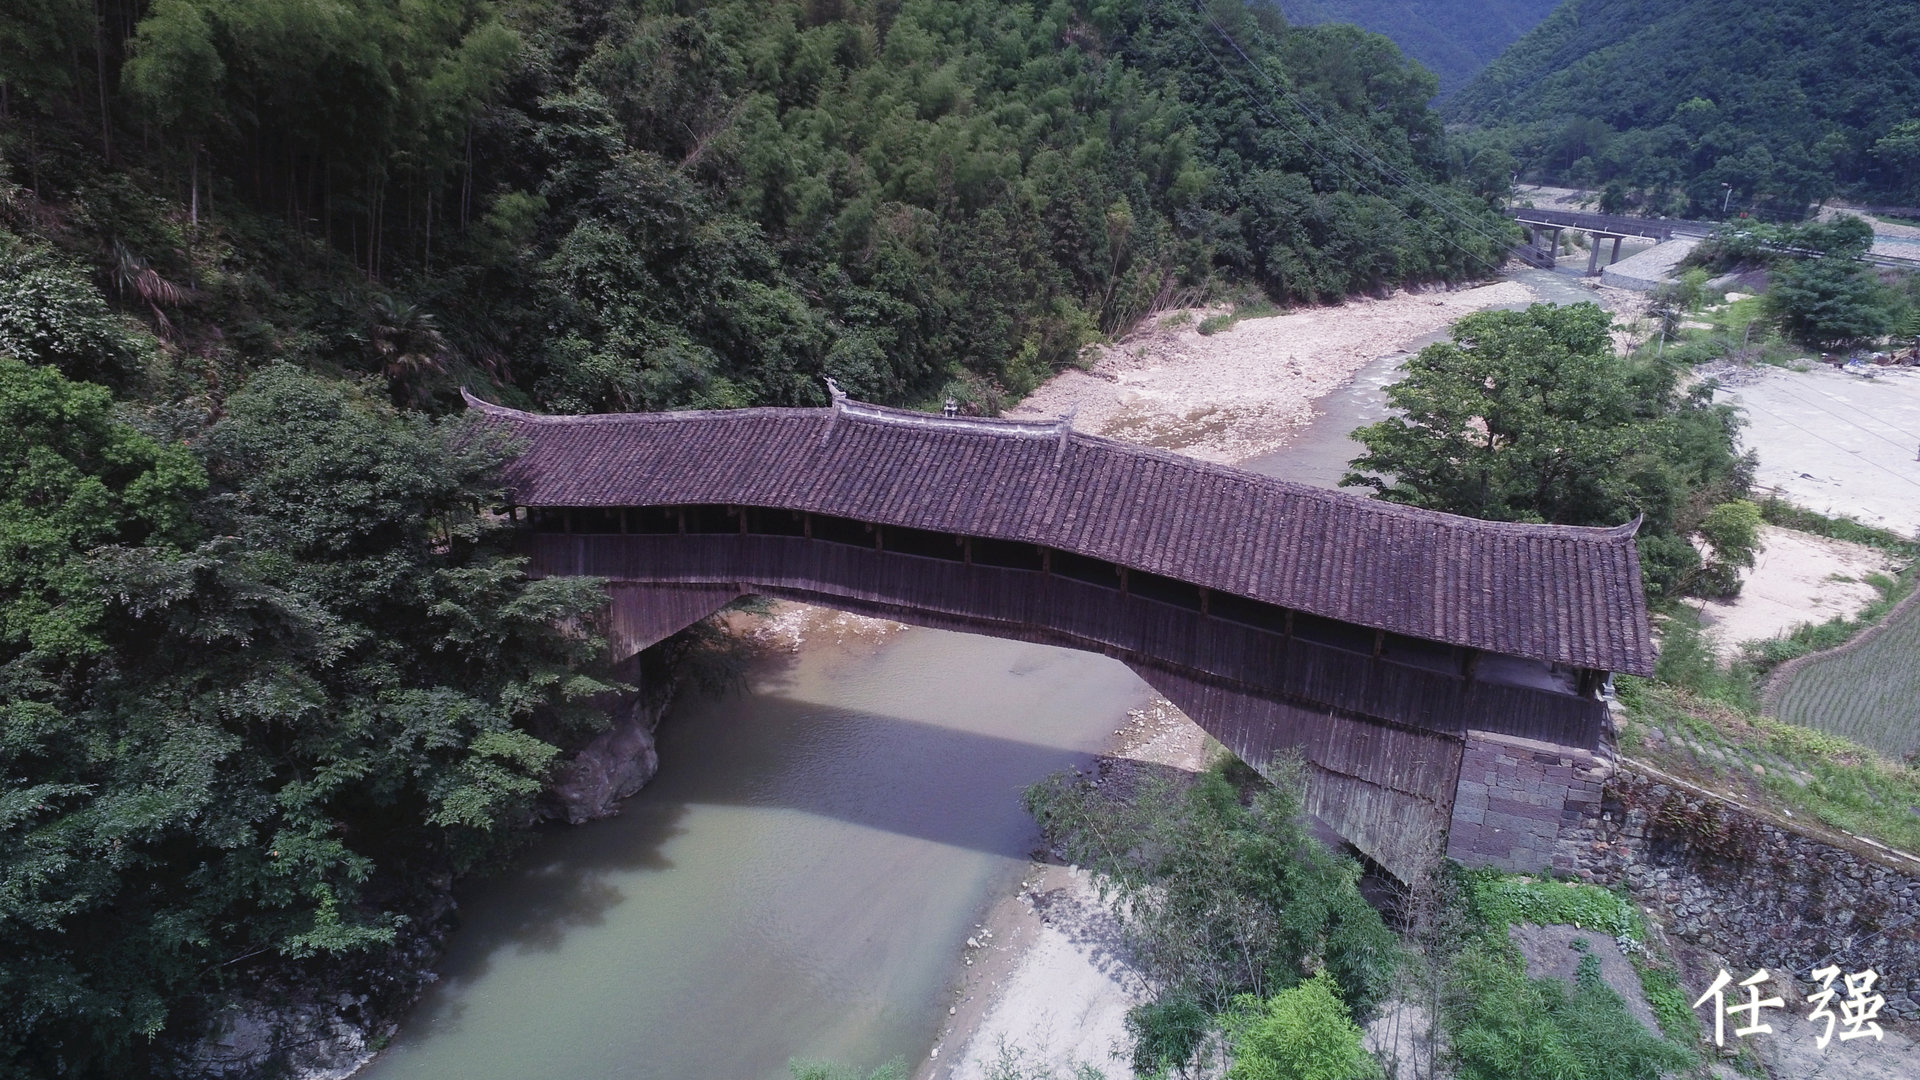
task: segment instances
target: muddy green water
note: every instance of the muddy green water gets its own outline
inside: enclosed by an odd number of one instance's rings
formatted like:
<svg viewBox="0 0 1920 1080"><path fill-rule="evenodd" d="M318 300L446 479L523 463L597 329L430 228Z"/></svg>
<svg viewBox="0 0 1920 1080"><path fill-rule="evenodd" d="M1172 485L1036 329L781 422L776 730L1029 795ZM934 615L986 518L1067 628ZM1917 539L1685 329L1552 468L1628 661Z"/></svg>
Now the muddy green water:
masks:
<svg viewBox="0 0 1920 1080"><path fill-rule="evenodd" d="M1127 668L1103 656L914 628L880 645L810 645L755 671L749 694L689 702L669 714L659 731L662 772L614 819L543 835L516 871L467 890L439 983L364 1077L370 1080L774 1080L795 1056L872 1065L896 1056L922 1060L934 1042L966 937L992 899L1009 891L1039 838L1018 800L1023 787L1053 771L1087 762L1149 691Z"/></svg>

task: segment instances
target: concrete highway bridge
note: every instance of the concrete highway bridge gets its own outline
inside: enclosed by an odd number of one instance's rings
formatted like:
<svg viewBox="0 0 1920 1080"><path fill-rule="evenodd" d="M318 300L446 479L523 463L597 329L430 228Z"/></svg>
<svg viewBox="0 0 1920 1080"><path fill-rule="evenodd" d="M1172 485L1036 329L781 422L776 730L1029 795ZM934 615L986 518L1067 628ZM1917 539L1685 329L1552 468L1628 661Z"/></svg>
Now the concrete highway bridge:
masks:
<svg viewBox="0 0 1920 1080"><path fill-rule="evenodd" d="M469 405L526 446L508 470L509 494L536 575L589 575L609 581L611 634L620 657L633 655L748 593L774 596L917 624L1090 650L1121 659L1235 753L1257 767L1290 750L1308 764L1307 809L1396 876L1412 881L1442 852L1471 863L1537 870L1550 861L1561 823L1598 799L1597 750L1608 736L1602 689L1610 672L1651 673L1653 661L1632 524L1608 530L1484 522L1322 490L1072 431L1068 423L940 417L853 402L834 389L832 407L569 416L532 415L467 398Z"/></svg>
<svg viewBox="0 0 1920 1080"><path fill-rule="evenodd" d="M1650 218L1528 208L1509 208L1508 216L1528 230L1528 242L1516 247L1514 253L1530 264L1545 269L1555 269L1561 232L1570 229L1590 233L1592 240L1586 276L1599 276L1604 268L1600 260L1601 241L1612 240L1612 247L1606 266L1618 261L1622 242L1627 237L1645 238L1660 243L1676 238L1705 238L1722 223L1678 219ZM1920 267L1920 259L1884 252L1864 254L1861 259L1871 264L1909 269Z"/></svg>
<svg viewBox="0 0 1920 1080"><path fill-rule="evenodd" d="M1527 229L1530 240L1516 249L1516 254L1532 265L1547 269L1555 268L1561 233L1568 229L1589 233L1593 241L1590 249L1587 276L1598 276L1604 268L1600 260L1602 241L1612 240L1612 247L1606 266L1618 261L1622 242L1627 237L1647 238L1661 244L1676 237L1706 237L1715 227L1714 223L1511 207L1509 217Z"/></svg>

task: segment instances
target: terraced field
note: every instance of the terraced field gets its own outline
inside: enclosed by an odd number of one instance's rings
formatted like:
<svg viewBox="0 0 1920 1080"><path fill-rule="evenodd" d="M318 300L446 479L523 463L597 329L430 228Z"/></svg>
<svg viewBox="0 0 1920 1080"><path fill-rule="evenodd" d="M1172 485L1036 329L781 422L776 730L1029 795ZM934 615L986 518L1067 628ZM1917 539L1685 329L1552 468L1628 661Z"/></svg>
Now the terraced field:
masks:
<svg viewBox="0 0 1920 1080"><path fill-rule="evenodd" d="M1916 592L1889 614L1885 622L1844 646L1783 665L1769 689L1769 711L1781 720L1837 734L1901 760L1920 751L1920 592Z"/></svg>

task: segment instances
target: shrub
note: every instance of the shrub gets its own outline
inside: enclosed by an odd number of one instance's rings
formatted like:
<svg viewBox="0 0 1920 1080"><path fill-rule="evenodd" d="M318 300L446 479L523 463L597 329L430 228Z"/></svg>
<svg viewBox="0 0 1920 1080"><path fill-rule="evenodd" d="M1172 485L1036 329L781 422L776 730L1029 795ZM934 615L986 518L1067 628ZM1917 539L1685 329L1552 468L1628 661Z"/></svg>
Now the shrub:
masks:
<svg viewBox="0 0 1920 1080"><path fill-rule="evenodd" d="M1693 1066L1695 1055L1650 1033L1628 1012L1624 1000L1600 980L1598 962L1590 953L1581 958L1572 992L1559 980L1528 978L1519 952L1501 935L1489 935L1468 946L1456 959L1457 991L1447 1005L1456 1078L1463 1080L1657 1080L1671 1070Z"/></svg>
<svg viewBox="0 0 1920 1080"><path fill-rule="evenodd" d="M34 259L0 258L0 356L9 355L30 363L54 366L71 380L118 383L132 373L141 352L139 340L125 330L98 290L79 273Z"/></svg>
<svg viewBox="0 0 1920 1080"><path fill-rule="evenodd" d="M1228 1080L1366 1080L1383 1075L1380 1068L1362 1047L1362 1031L1352 1020L1329 974L1323 970L1311 979L1283 991L1262 1004L1251 998L1242 999L1242 1012L1229 1023L1235 1060L1227 1075Z"/></svg>
<svg viewBox="0 0 1920 1080"><path fill-rule="evenodd" d="M1397 940L1356 888L1360 867L1314 841L1299 822L1302 786L1298 762L1280 761L1267 770L1278 779L1270 785L1244 766L1222 765L1186 783L1149 776L1123 794L1058 774L1027 791L1027 804L1049 836L1071 859L1093 869L1104 888L1118 894L1126 936L1158 998L1130 1016L1137 1066L1143 1071L1184 1064L1239 996L1266 997L1297 984L1310 972L1323 967L1358 1016L1387 994L1401 956Z"/></svg>

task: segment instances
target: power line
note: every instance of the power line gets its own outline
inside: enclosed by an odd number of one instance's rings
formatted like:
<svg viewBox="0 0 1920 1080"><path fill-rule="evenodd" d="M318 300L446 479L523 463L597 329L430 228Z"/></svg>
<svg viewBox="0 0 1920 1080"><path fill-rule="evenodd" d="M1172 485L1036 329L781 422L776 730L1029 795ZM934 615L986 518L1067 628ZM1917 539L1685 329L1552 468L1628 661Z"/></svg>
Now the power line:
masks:
<svg viewBox="0 0 1920 1080"><path fill-rule="evenodd" d="M1905 437L1909 441L1903 444L1878 433L1862 425L1859 418L1847 416L1828 408L1812 400L1793 393L1783 387L1781 391L1784 395L1802 404L1826 413L1840 420L1852 422L1864 433L1872 436L1897 447L1904 451L1908 446L1920 447L1920 436L1871 415L1867 418L1888 428Z"/></svg>
<svg viewBox="0 0 1920 1080"><path fill-rule="evenodd" d="M1744 407L1760 412L1838 450L1850 454L1858 453L1769 410L1742 402ZM1875 468L1900 481L1916 488L1920 488L1920 482L1887 468L1871 459L1862 457L1860 463Z"/></svg>

